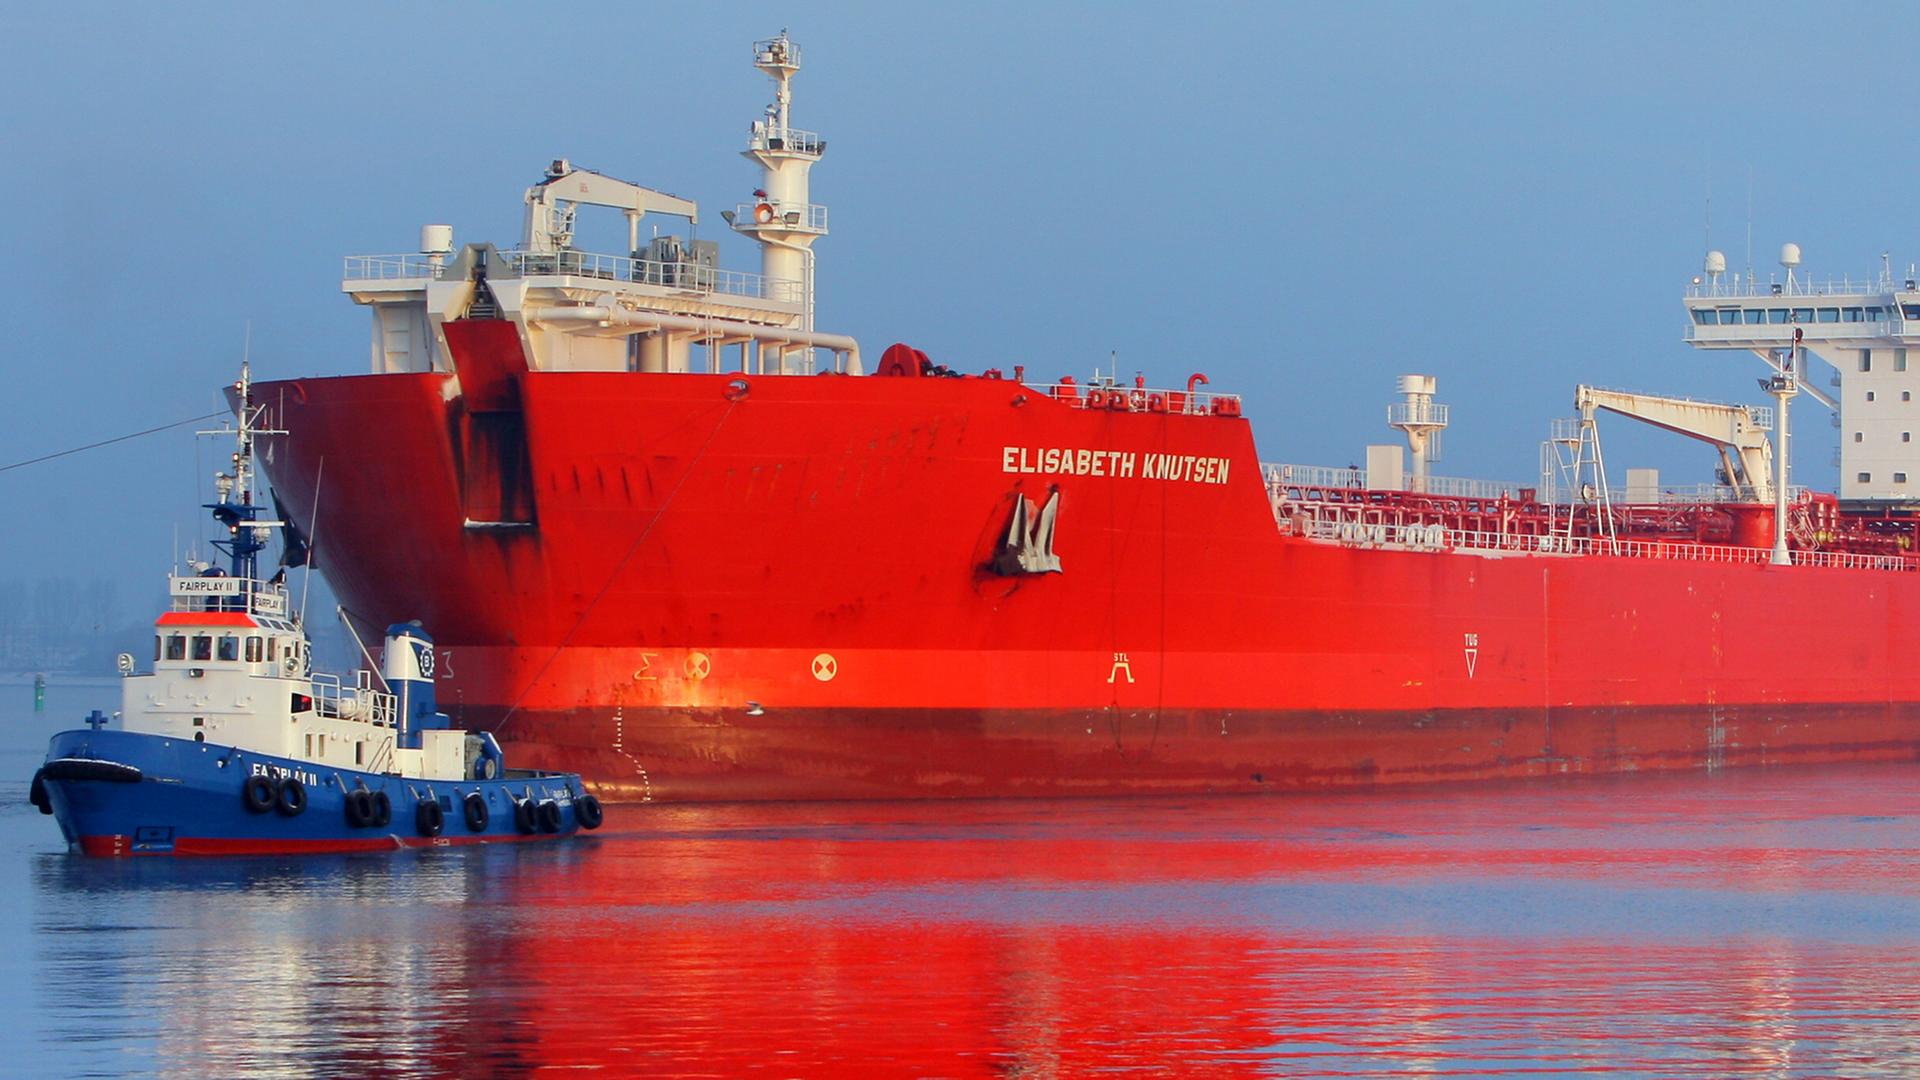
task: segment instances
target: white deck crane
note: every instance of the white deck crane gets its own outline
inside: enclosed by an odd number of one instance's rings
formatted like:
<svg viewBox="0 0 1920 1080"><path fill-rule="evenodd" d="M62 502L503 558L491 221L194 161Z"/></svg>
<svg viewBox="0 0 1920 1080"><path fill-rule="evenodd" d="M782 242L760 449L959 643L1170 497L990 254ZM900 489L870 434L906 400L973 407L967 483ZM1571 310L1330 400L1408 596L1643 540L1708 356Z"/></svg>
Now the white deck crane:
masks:
<svg viewBox="0 0 1920 1080"><path fill-rule="evenodd" d="M1602 389L1581 385L1576 388L1575 406L1585 418L1600 408L1647 423L1653 426L1714 445L1721 457L1725 474L1738 500L1771 503L1775 498L1772 443L1766 431L1771 421L1764 409Z"/></svg>
<svg viewBox="0 0 1920 1080"><path fill-rule="evenodd" d="M639 257L639 218L650 211L686 218L692 224L699 223L696 202L572 166L566 159L557 159L548 167L544 181L526 190L525 249L548 254L572 247L575 209L582 204L623 210L629 225L629 254Z"/></svg>

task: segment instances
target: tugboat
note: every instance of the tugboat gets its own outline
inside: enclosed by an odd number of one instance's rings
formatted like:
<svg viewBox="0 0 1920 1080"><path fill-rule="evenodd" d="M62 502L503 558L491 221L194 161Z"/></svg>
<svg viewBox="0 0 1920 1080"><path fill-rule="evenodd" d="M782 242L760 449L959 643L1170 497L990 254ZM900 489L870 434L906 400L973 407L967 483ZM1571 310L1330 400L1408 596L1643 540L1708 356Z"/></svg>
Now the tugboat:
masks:
<svg viewBox="0 0 1920 1080"><path fill-rule="evenodd" d="M235 436L232 471L216 476L218 501L207 506L227 534L214 545L229 557L227 570L203 562L170 577L171 609L157 618L152 671L138 672L132 655L119 656L124 703L113 718L94 711L85 728L56 733L30 791L31 802L57 820L71 848L98 856L322 853L558 838L601 826L605 811L576 774L508 769L492 734L457 730L436 706L433 640L418 622L393 625L386 633L381 671L358 670L351 681L314 672L302 612L291 605L284 568L267 581L257 579L258 558L281 521L268 519L254 497L255 440L286 433L259 427L264 409L252 404L250 375L245 364L233 389L237 426L208 434ZM293 556L306 546L294 528L283 537Z"/></svg>

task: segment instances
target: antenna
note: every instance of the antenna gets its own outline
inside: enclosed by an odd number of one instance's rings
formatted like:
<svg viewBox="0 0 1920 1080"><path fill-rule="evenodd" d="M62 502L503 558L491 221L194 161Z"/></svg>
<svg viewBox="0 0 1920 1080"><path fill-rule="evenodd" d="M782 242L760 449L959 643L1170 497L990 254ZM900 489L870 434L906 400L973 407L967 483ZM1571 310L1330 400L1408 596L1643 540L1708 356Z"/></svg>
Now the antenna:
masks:
<svg viewBox="0 0 1920 1080"><path fill-rule="evenodd" d="M1747 279L1750 284L1754 280L1753 263L1753 170L1750 164L1749 169L1747 196L1746 249L1746 269Z"/></svg>

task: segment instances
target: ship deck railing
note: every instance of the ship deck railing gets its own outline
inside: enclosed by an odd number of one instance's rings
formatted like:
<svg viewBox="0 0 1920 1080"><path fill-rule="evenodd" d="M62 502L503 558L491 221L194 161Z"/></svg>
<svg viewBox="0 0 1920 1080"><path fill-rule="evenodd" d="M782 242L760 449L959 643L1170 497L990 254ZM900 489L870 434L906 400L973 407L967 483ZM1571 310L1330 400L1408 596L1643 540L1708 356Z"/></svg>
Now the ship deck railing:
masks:
<svg viewBox="0 0 1920 1080"><path fill-rule="evenodd" d="M1242 397L1236 394L1099 383L1089 385L1071 382L1041 383L1026 382L1025 386L1075 408L1105 411L1169 413L1180 415L1241 415Z"/></svg>
<svg viewBox="0 0 1920 1080"><path fill-rule="evenodd" d="M747 272L722 269L691 260L663 261L573 250L542 252L513 249L499 252L500 256L522 274L581 277L678 289L694 293L742 297L798 304L804 297L802 282ZM344 282L428 280L437 278L445 267L438 257L416 253L347 256L343 261Z"/></svg>
<svg viewBox="0 0 1920 1080"><path fill-rule="evenodd" d="M1353 547L1439 552L1497 557L1507 555L1621 557L1767 566L1772 560L1772 549L1706 542L1688 538L1658 539L1586 535L1555 531L1543 533L1491 531L1459 528L1443 522L1412 520L1404 522L1366 521L1353 514L1319 514L1316 507L1303 507L1304 512L1279 520L1280 531L1311 540ZM1807 550L1789 551L1791 565L1885 571L1920 571L1920 556L1909 555Z"/></svg>
<svg viewBox="0 0 1920 1080"><path fill-rule="evenodd" d="M1546 504L1571 502L1574 493L1561 487L1549 488L1544 480L1523 483L1428 475L1422 491L1412 491L1413 478L1404 476L1401 488L1375 490L1370 481L1369 470L1357 466L1339 467L1262 462L1261 470L1271 498L1289 501L1312 501L1332 495L1379 490L1394 496L1421 495L1482 500L1531 498ZM1691 485L1665 485L1652 492L1633 492L1624 484L1612 488L1613 501L1623 506L1640 504L1687 505L1748 501L1748 496L1739 489L1724 484L1699 484ZM1798 485L1789 487L1789 499L1797 501L1808 489Z"/></svg>
<svg viewBox="0 0 1920 1080"><path fill-rule="evenodd" d="M1689 285L1685 294L1691 298L1762 298L1772 296L1795 296L1800 297L1889 295L1898 291L1913 292L1912 287L1885 274L1874 274L1856 279L1848 275L1818 279L1807 276L1795 275L1791 281L1779 280L1777 275L1771 275L1766 283L1753 278L1730 280L1696 282Z"/></svg>
<svg viewBox="0 0 1920 1080"><path fill-rule="evenodd" d="M181 575L172 575L170 579L170 611L183 613L236 612L281 622L290 620L289 596L284 584L254 579Z"/></svg>
<svg viewBox="0 0 1920 1080"><path fill-rule="evenodd" d="M363 669L356 672L354 684L350 686L343 683L339 676L329 673L315 673L311 680L315 709L321 716L362 720L377 726L393 728L397 714L397 695L379 689L374 683L373 673Z"/></svg>

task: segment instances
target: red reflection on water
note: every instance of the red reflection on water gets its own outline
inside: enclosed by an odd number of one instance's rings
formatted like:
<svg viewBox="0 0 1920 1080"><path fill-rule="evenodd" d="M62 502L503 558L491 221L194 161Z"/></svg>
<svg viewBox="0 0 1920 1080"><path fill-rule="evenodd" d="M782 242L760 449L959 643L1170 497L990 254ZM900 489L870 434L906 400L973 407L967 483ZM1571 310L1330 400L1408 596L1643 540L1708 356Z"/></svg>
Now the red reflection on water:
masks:
<svg viewBox="0 0 1920 1080"><path fill-rule="evenodd" d="M167 1018L158 1071L192 1075L336 1071L451 1077L594 1069L602 1075L752 1076L1467 1075L1614 1072L1629 1075L1920 1074L1920 769L1904 767L1588 781L1375 795L1168 800L614 808L609 831L581 843L340 860L314 871L239 860L185 866L59 862L37 901L67 923L148 927L116 953L89 937L101 960L53 948L43 991L54 1006L134 1029L158 1007Z"/></svg>
<svg viewBox="0 0 1920 1080"><path fill-rule="evenodd" d="M828 807L626 808L622 826L564 875L522 860L489 900L513 907L515 929L496 944L505 986L485 992L511 1018L483 1059L686 1075L1242 1075L1296 1073L1567 1071L1725 1075L1840 1063L1918 1066L1920 941L1834 942L1816 925L1806 941L1712 921L1644 934L1630 902L1509 936L1498 931L1499 912L1421 911L1461 902L1430 885L1465 883L1541 882L1600 887L1667 893L1726 888L1754 894L1848 889L1911 894L1916 860L1911 846L1881 848L1874 820L1919 810L1909 769L1870 787L1835 781L1810 792L1777 786L1612 785L1372 799L1237 799L1193 802L857 805ZM1321 882L1398 890L1356 933L1343 918L1284 911L1287 896L1213 888ZM1464 917L1470 934L1422 931Z"/></svg>

